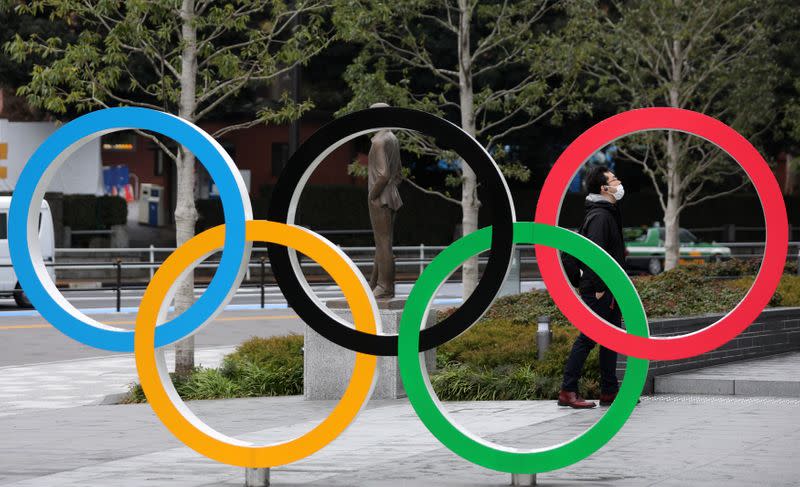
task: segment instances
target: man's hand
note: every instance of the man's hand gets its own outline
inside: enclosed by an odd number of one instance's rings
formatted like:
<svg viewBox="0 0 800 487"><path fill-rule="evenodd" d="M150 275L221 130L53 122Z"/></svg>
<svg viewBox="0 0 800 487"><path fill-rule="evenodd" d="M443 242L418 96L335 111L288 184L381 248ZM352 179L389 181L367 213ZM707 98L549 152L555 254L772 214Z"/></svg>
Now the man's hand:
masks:
<svg viewBox="0 0 800 487"><path fill-rule="evenodd" d="M595 295L596 299L600 299L604 296L605 292L596 292Z"/></svg>

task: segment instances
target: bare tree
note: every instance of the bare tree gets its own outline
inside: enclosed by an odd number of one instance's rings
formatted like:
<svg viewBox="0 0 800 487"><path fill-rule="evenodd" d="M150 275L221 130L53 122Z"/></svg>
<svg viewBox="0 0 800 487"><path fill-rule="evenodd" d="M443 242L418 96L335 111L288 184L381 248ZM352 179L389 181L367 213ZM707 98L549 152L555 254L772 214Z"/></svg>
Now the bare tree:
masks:
<svg viewBox="0 0 800 487"><path fill-rule="evenodd" d="M40 61L34 68L31 82L17 90L34 106L63 114L71 106L80 111L109 106L139 106L173 113L193 123L206 119L246 90L274 82L297 65L306 62L329 44L332 34L322 18L327 6L324 0L298 1L291 7L281 0L234 0L223 2L192 0L101 2L86 0L39 0L17 6L18 13L38 15L47 14L74 27L77 32L76 41L67 44L60 38L44 39L34 35L24 40L19 35L5 47L20 63L31 55ZM173 150L160 136L139 132L151 140L175 162L177 167L176 244L180 246L194 235L197 212L195 206L195 157L183 147ZM285 93L283 98L257 110L252 119L222 127L211 135L216 138L232 131L270 122L277 123L296 119L311 106L309 102L294 104ZM176 343L176 373L185 375L194 368L194 341L191 337ZM190 275L181 282L175 297L175 313L184 312L194 301L194 277ZM295 19L301 14L304 20L299 26Z"/></svg>
<svg viewBox="0 0 800 487"><path fill-rule="evenodd" d="M366 108L373 102L383 101L398 106L417 108L442 116L457 117L463 130L485 144L497 144L508 136L549 118L556 120L566 111L578 111L587 108L575 101L573 88L582 56L566 49L569 27L549 27L553 19L563 15L570 2L552 2L544 0L510 1L483 3L473 0L453 0L393 2L375 0L343 1L337 4L334 20L341 38L363 44L363 50L347 70L346 78L355 95L344 111ZM477 230L480 202L478 195L479 182L471 168L461 160L458 173L450 180L461 187L462 231L465 235ZM423 137L407 134L409 141L404 148L420 153L455 159L454 154L445 154ZM472 258L463 265L463 297L467 298L478 284L477 258ZM527 179L529 173L522 165L517 164L505 168L506 173ZM437 192L449 201L455 201L448 195Z"/></svg>
<svg viewBox="0 0 800 487"><path fill-rule="evenodd" d="M773 103L771 86L775 83L777 70L771 59L763 3L753 0L656 0L645 2L628 2L613 0L607 10L595 9L597 23L592 29L601 34L595 61L586 67L599 81L598 94L626 108L664 106L695 110L722 120L751 138L758 135L758 130L769 125ZM667 131L663 133L649 133L631 137L620 152L641 166L657 192L664 216L666 257L665 270L677 266L679 255L679 224L681 212L692 206L736 191L749 183L742 169L721 151L709 143L681 133Z"/></svg>

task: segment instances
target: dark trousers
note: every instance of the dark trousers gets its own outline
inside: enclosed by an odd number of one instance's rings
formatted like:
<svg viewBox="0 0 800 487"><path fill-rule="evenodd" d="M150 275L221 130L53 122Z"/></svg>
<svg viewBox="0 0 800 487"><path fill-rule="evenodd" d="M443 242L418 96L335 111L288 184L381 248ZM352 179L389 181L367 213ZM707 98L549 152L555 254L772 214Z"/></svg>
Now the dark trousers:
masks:
<svg viewBox="0 0 800 487"><path fill-rule="evenodd" d="M565 367L562 387L564 391L578 392L578 383L587 357L597 343L581 332L574 343ZM582 300L598 315L610 323L621 328L622 324L621 314L617 304L613 299L610 292L606 291L604 295L598 300L593 293L581 295ZM601 392L605 394L611 394L618 391L619 385L616 374L617 352L613 351L601 346L599 353L599 365L601 377Z"/></svg>

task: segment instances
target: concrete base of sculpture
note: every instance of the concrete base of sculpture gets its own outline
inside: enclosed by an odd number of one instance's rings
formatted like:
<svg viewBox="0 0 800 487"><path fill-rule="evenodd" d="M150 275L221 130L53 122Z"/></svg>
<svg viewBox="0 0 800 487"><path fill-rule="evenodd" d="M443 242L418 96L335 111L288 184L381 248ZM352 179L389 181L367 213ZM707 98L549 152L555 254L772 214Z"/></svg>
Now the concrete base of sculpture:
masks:
<svg viewBox="0 0 800 487"><path fill-rule="evenodd" d="M304 335L304 399L309 400L337 400L342 397L352 374L356 353L330 342L306 325ZM372 397L376 399L394 399L406 396L401 380L397 361L397 357L378 357L378 379ZM397 298L378 300L379 310L383 332L396 334L405 300ZM329 301L327 306L349 323L354 321L345 301ZM435 370L435 349L425 352L426 365L429 373ZM425 328L433 326L436 321L436 312L430 311Z"/></svg>

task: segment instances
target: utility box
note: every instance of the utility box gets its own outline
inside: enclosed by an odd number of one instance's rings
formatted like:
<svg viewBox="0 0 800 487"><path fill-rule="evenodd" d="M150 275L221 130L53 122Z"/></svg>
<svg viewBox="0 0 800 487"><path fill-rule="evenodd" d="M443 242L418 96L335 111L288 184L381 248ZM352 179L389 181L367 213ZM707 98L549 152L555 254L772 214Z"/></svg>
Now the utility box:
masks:
<svg viewBox="0 0 800 487"><path fill-rule="evenodd" d="M164 188L159 185L148 183L142 183L140 188L139 211L139 223L154 226L163 226L165 222Z"/></svg>

